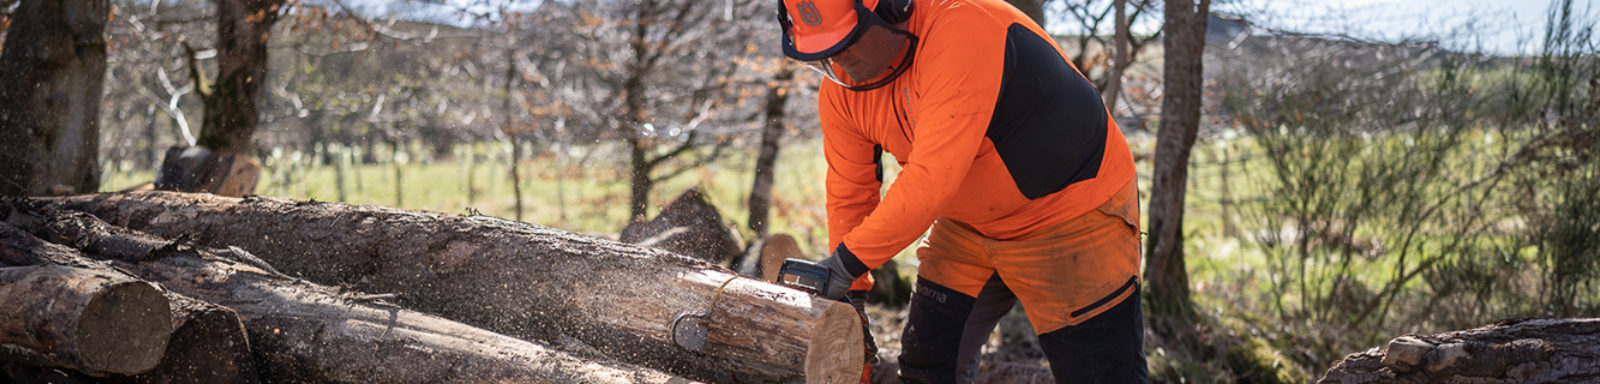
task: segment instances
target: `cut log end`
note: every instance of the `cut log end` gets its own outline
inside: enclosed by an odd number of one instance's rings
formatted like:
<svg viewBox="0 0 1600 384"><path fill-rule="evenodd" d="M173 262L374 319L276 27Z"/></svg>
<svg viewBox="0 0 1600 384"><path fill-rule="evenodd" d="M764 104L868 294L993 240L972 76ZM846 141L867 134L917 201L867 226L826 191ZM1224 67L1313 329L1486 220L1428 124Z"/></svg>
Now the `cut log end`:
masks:
<svg viewBox="0 0 1600 384"><path fill-rule="evenodd" d="M14 360L34 365L69 368L97 375L106 373L133 374L149 370L159 362L172 332L170 307L166 297L152 285L114 271L60 266L23 266L0 269L0 308L7 309L0 312L0 344L6 344L15 352Z"/></svg>
<svg viewBox="0 0 1600 384"><path fill-rule="evenodd" d="M859 381L864 368L864 344L860 317L850 305L826 300L817 300L813 303L825 303L828 307L821 317L817 318L818 326L812 328L820 333L813 336L804 367L808 383L850 383ZM820 334L824 332L836 334Z"/></svg>
<svg viewBox="0 0 1600 384"><path fill-rule="evenodd" d="M149 284L141 282L126 282L108 286L104 293L92 299L80 316L78 346L87 366L108 372L128 374L143 372L155 366L163 354L172 331L170 312L167 298Z"/></svg>

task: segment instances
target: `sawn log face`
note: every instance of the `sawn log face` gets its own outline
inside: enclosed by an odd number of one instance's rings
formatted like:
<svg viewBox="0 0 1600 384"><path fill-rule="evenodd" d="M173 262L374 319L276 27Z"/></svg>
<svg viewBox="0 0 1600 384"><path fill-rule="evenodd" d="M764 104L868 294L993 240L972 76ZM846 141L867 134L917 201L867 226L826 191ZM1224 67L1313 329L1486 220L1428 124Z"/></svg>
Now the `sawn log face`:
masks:
<svg viewBox="0 0 1600 384"><path fill-rule="evenodd" d="M436 214L378 207L254 198L240 199L166 192L137 192L124 194L88 195L49 200L60 207L90 212L114 224L169 237L185 237L205 245L242 247L284 272L322 283L349 286L364 292L398 294L395 301L405 307L442 315L513 336L558 343L573 338L616 358L715 382L779 382L836 380L860 375L860 327L850 306L809 296L794 290L737 277L719 267L660 251L495 218ZM684 313L707 313L708 336L704 353L690 352L672 343L672 319Z"/></svg>
<svg viewBox="0 0 1600 384"><path fill-rule="evenodd" d="M0 267L0 359L37 365L69 368L93 374L132 374L147 371L157 365L172 333L170 307L165 297L152 285L113 271L52 265Z"/></svg>

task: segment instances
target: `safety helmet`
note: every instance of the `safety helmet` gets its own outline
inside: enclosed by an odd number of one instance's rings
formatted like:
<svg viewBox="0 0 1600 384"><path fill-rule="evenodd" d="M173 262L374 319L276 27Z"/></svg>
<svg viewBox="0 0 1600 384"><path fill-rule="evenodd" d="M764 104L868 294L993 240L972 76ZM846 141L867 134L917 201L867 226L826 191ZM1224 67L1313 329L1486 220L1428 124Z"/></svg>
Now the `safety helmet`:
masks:
<svg viewBox="0 0 1600 384"><path fill-rule="evenodd" d="M916 37L909 32L892 26L909 18L912 0L782 0L778 12L778 20L783 30L783 49L786 56L805 63L825 77L851 90L860 91L874 89L888 84L909 68L915 51ZM907 38L908 44L900 64L888 73L869 79L850 79L830 58L856 42L871 26L880 26Z"/></svg>

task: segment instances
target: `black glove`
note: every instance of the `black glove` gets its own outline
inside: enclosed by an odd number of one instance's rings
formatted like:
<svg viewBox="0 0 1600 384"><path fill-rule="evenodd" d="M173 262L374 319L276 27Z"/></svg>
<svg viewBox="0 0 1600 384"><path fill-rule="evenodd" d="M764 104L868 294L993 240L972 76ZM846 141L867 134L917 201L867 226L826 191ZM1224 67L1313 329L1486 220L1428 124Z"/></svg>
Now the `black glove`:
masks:
<svg viewBox="0 0 1600 384"><path fill-rule="evenodd" d="M853 275L847 270L840 256L836 252L835 256L831 256L817 263L829 271L829 281L826 287L819 293L822 297L838 301L847 302L846 295L854 281L860 276L859 274Z"/></svg>
<svg viewBox="0 0 1600 384"><path fill-rule="evenodd" d="M865 313L865 304L867 300L868 291L849 291L847 300L855 309L860 317L863 329L863 338L865 343L864 354L865 367L869 370L875 365L879 363L878 352L874 337L871 332L870 321L868 317Z"/></svg>

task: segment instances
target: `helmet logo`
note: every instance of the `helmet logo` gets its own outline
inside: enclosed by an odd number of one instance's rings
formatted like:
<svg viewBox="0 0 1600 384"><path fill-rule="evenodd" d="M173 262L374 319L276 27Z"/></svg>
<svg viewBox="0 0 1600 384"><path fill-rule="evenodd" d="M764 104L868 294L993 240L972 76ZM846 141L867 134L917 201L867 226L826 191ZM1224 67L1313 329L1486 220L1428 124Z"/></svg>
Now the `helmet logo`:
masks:
<svg viewBox="0 0 1600 384"><path fill-rule="evenodd" d="M802 21L809 26L817 26L821 24L822 20L820 12L812 1L802 1L796 7Z"/></svg>

